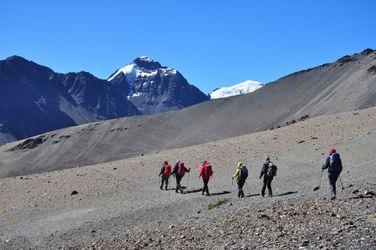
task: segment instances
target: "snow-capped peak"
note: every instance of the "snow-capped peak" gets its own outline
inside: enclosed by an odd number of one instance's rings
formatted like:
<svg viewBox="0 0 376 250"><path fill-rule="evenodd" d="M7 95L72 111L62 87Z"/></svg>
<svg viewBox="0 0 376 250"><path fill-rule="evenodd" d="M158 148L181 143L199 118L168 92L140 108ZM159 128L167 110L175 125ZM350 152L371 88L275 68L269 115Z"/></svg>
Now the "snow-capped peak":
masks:
<svg viewBox="0 0 376 250"><path fill-rule="evenodd" d="M156 61L147 56L140 56L139 59L143 61L150 62L156 62Z"/></svg>
<svg viewBox="0 0 376 250"><path fill-rule="evenodd" d="M165 76L178 73L177 71L167 67L161 67L160 63L146 56L140 56L132 62L126 66L119 69L106 80L111 81L122 72L124 74L129 83L132 83L135 79L140 77L145 78L156 76L159 72Z"/></svg>
<svg viewBox="0 0 376 250"><path fill-rule="evenodd" d="M249 93L254 91L264 86L264 84L257 81L247 80L243 82L233 86L228 87L224 87L217 89L210 94L211 99L215 99L228 97L243 94Z"/></svg>
<svg viewBox="0 0 376 250"><path fill-rule="evenodd" d="M110 81L113 80L115 77L121 73L123 73L127 78L127 79L131 78L133 79L136 77L137 73L137 68L136 64L132 62L126 66L119 69L106 80Z"/></svg>

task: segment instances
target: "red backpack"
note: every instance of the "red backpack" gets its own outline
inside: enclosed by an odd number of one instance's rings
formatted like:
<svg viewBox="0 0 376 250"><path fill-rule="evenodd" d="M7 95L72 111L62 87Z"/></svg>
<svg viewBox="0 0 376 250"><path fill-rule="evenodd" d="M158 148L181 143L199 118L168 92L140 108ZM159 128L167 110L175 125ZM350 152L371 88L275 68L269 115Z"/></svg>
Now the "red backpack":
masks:
<svg viewBox="0 0 376 250"><path fill-rule="evenodd" d="M185 173L184 163L180 163L178 167L178 174L179 176L183 176Z"/></svg>
<svg viewBox="0 0 376 250"><path fill-rule="evenodd" d="M206 165L203 172L204 172L203 175L203 176L205 179L209 179L211 177L212 173L212 169L211 165Z"/></svg>
<svg viewBox="0 0 376 250"><path fill-rule="evenodd" d="M169 165L165 165L164 167L164 171L163 175L165 176L169 176L171 173L171 166Z"/></svg>

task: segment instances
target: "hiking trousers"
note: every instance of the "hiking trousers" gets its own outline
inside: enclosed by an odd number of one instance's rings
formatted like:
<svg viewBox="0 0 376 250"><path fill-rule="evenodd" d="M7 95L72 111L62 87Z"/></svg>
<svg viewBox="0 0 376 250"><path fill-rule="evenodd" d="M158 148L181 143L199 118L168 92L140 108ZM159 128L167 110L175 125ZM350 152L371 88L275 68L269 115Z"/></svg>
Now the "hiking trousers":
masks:
<svg viewBox="0 0 376 250"><path fill-rule="evenodd" d="M263 184L261 192L262 197L263 196L265 196L265 191L266 187L267 187L269 194L269 196L272 196L273 195L272 190L271 183L273 179L273 177L270 177L266 175L264 177Z"/></svg>
<svg viewBox="0 0 376 250"><path fill-rule="evenodd" d="M244 196L243 187L245 183L245 180L237 180L238 190L238 197L241 198L239 197L243 198Z"/></svg>
<svg viewBox="0 0 376 250"><path fill-rule="evenodd" d="M163 185L165 184L165 188L167 191L169 181L169 177L171 176L168 175L162 175L161 182L160 190L161 189L163 189Z"/></svg>
<svg viewBox="0 0 376 250"><path fill-rule="evenodd" d="M175 175L176 179L176 185L175 192L181 191L179 192L183 193L183 191L181 185L181 181L183 177L184 176L180 176L177 174Z"/></svg>
<svg viewBox="0 0 376 250"><path fill-rule="evenodd" d="M336 198L336 181L337 181L340 174L341 173L334 173L328 172L329 188L330 194L332 198Z"/></svg>
<svg viewBox="0 0 376 250"><path fill-rule="evenodd" d="M209 179L203 179L203 183L204 185L202 190L202 194L203 196L205 192L207 194L205 195L210 195L208 185Z"/></svg>

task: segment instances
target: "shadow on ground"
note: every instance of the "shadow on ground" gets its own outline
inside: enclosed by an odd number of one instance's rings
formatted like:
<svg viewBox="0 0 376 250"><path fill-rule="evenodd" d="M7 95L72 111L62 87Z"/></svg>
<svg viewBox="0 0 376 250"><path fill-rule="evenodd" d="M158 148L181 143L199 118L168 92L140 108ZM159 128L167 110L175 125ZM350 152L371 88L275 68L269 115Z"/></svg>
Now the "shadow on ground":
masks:
<svg viewBox="0 0 376 250"><path fill-rule="evenodd" d="M299 192L297 191L290 191L280 194L274 195L277 197L289 195L294 194Z"/></svg>
<svg viewBox="0 0 376 250"><path fill-rule="evenodd" d="M215 196L227 194L232 193L229 191L221 191L223 192L211 193L210 196Z"/></svg>

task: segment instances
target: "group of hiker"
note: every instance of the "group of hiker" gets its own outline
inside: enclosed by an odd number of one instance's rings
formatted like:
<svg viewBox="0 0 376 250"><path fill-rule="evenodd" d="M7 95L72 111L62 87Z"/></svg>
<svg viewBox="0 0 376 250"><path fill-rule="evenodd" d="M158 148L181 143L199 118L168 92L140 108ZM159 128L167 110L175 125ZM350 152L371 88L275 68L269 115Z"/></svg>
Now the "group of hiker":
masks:
<svg viewBox="0 0 376 250"><path fill-rule="evenodd" d="M184 177L186 173L190 173L190 168L186 168L184 163L179 160L177 160L173 170L170 164L166 161L164 163L161 169L159 176L161 176L161 182L160 189L163 190L163 186L165 186L165 190L169 189L168 188L169 179L171 175L175 176L176 181L176 185L175 192L178 193L179 191L183 194L184 192L181 185L181 181L183 177ZM210 163L206 161L204 161L200 169L199 174L199 178L202 178L203 182L202 194L206 194L208 196L210 195L208 185L209 180L213 173L212 168Z"/></svg>
<svg viewBox="0 0 376 250"><path fill-rule="evenodd" d="M160 189L163 190L163 187L168 190L169 179L171 175L176 177L176 185L175 192L178 193L179 191L183 194L184 192L181 185L181 181L185 174L190 172L191 168L186 168L184 163L179 160L177 160L173 169L167 161L164 162L160 171L161 181ZM342 170L342 162L339 153L335 152L337 150L333 148L329 150L329 154L325 162L322 167L322 172L326 169L328 169L329 187L332 201L336 198L336 182ZM263 178L263 182L261 190L261 196L265 198L265 192L268 188L268 196L273 196L272 188L271 184L274 178L277 174L277 166L271 161L268 155L262 167L259 179ZM243 189L244 186L248 177L248 169L242 162L238 162L236 169L232 177L233 181L235 178L238 188L238 197L241 198L245 197ZM199 172L199 178L202 178L203 182L202 195L210 196L208 184L210 179L213 174L212 166L208 161L204 161L201 166ZM321 184L322 173L321 175L320 184ZM188 176L188 183L189 181L189 175Z"/></svg>

